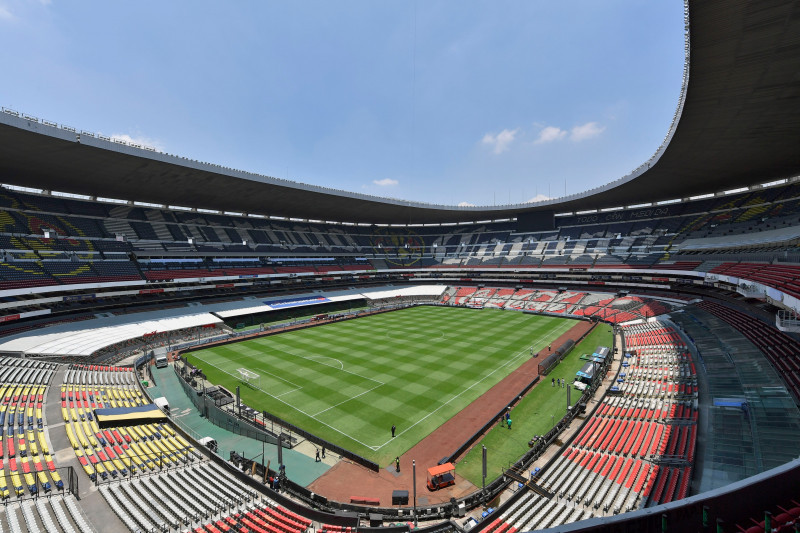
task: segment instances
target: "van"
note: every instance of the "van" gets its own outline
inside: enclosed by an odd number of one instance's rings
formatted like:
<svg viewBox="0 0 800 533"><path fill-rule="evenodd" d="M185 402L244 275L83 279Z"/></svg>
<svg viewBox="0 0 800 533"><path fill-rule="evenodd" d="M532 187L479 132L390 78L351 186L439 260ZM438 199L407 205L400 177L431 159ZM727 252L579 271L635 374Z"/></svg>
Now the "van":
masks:
<svg viewBox="0 0 800 533"><path fill-rule="evenodd" d="M169 415L170 413L170 407L168 401L165 397L159 397L154 399L153 403L166 414Z"/></svg>
<svg viewBox="0 0 800 533"><path fill-rule="evenodd" d="M155 357L155 366L158 368L162 368L168 366L168 362L166 354L162 354Z"/></svg>
<svg viewBox="0 0 800 533"><path fill-rule="evenodd" d="M198 443L203 446L214 452L218 452L218 443L214 438L210 437L203 437L198 440Z"/></svg>

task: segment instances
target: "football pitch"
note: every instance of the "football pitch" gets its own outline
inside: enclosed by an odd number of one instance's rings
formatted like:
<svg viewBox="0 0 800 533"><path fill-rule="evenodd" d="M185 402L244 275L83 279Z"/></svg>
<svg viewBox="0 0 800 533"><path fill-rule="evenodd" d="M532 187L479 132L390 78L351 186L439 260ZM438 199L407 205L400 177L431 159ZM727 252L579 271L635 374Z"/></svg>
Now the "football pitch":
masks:
<svg viewBox="0 0 800 533"><path fill-rule="evenodd" d="M384 466L410 448L530 358L531 346L536 354L576 324L574 320L490 309L481 310L424 306L416 307L298 330L189 353L186 359L202 369L211 383L222 385L232 391L239 385L243 402L260 411L266 410L314 434L359 454ZM259 382L249 387L241 382L238 368L245 368L260 375ZM391 425L397 426L397 438L391 438Z"/></svg>

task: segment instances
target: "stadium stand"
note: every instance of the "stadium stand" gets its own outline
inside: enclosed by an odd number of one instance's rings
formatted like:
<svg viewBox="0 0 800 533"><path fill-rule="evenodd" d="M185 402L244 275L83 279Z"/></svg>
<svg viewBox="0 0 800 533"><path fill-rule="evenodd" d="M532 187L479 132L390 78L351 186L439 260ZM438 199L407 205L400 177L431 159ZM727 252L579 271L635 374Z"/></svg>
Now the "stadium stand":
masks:
<svg viewBox="0 0 800 533"><path fill-rule="evenodd" d="M763 201L746 192L737 197L687 203L653 219L598 225L597 221L563 217L556 232L517 234L505 223L467 225L436 234L437 228L396 229L391 239L379 238L359 227L338 227L332 224L291 224L225 215L193 215L161 209L119 208L95 202L60 199L15 191L4 191L3 261L0 265L1 290L63 286L117 283L166 283L209 279L238 280L261 276L353 276L377 270L516 268L545 272L554 268L603 279L597 272L662 271L664 276L708 273L745 279L797 295L800 269L797 265L724 260L726 247L689 251L686 244L764 225L764 231L789 227L799 204L783 205L799 193L795 186L776 187ZM586 425L600 434L582 433L542 480L545 487L569 501L586 502L584 510L534 494L507 515L508 529L524 528L531 523L559 525L600 513L614 513L681 499L689 493L697 435L696 384L679 375L693 365L677 333L632 326L625 328L627 345L637 352L617 397L608 398ZM74 398L65 400L65 422L79 461L88 475L101 480L130 479L133 472L154 471L160 461L176 471L192 470L197 454L179 452L180 445L166 429L148 425L120 430L121 441L95 429L81 400L77 400L79 378L64 385ZM672 302L643 295L568 289L466 285L454 285L442 295L441 304L493 307L589 317L620 324L655 318L674 309ZM766 350L796 396L800 391L800 371L795 362L796 341L787 335L706 301L701 307L720 314ZM148 507L154 500L135 501L133 489L108 486L102 491L128 525L142 528L163 526L168 518ZM131 387L96 389L92 396L108 399L97 403L140 404ZM284 255L227 258L199 255L203 253L273 251ZM252 518L264 518L248 509L243 520L233 519L239 527L265 527ZM35 461L14 461L20 479L36 470ZM671 370L656 380L655 369L668 357L678 357L665 365ZM182 511L200 516L191 503L183 503ZM787 250L779 240L769 254ZM23 331L7 326L0 335ZM77 376L84 370L72 367L68 374ZM159 257L168 251L179 256Z"/></svg>
<svg viewBox="0 0 800 533"><path fill-rule="evenodd" d="M526 531L534 528L560 525L600 514L615 514L684 498L688 495L696 445L698 412L696 404L698 393L694 365L682 339L671 326L656 321L623 328L626 342L631 349L626 356L617 394L607 396L558 458L535 477L537 485L554 495L550 498L534 491L527 492L486 529L494 531Z"/></svg>
<svg viewBox="0 0 800 533"><path fill-rule="evenodd" d="M750 280L794 295L800 294L799 265L727 260L735 251L721 246L697 251L698 239L717 239L731 231L752 231L761 224L766 232L788 227L797 213L797 201L791 209L777 208L782 198L799 192L789 185L763 200L739 198L698 202L671 209L670 216L605 225L564 217L555 233L517 234L501 223L449 228L445 234L434 228L397 229L392 239L378 238L360 227L289 224L224 215L195 215L159 209L109 207L98 202L63 200L6 190L0 280L1 290L49 288L115 283L164 284L207 280L241 280L269 276L356 276L377 271L526 268L546 283L549 270L566 271L605 283L617 272L661 271L661 276L718 275ZM608 396L572 442L537 481L557 498L530 492L488 525L488 531L513 531L550 526L672 502L686 497L691 489L698 431L694 365L681 336L664 323L654 322L623 327L627 345L633 351L617 396ZM239 494L235 510L222 512L223 502L215 493L189 493L181 487L224 476L166 424L139 424L110 431L97 428L92 409L105 406L141 405L144 401L128 375L108 366L93 370L72 365L62 388L65 431L87 476L100 482L103 497L130 530L188 527L190 523L205 522L192 531L248 530L291 533L301 531L275 516L277 504L260 499L229 477L230 497ZM439 299L442 304L501 308L590 317L621 325L651 319L674 310L677 294L668 299L573 288L482 286L473 282L451 286ZM796 396L800 393L800 368L796 363L797 341L745 314L707 301L699 306L722 317L763 348ZM73 497L67 494L35 505L22 501L6 509L6 522L24 530L30 522L40 529L82 530ZM39 441L4 439L7 476L11 481L2 494L29 494L33 486L46 487L45 482L28 478L57 474L53 462L19 454L40 445ZM776 236L769 255L793 253ZM213 257L238 250L241 254L272 252L272 256ZM4 327L0 334L10 335L31 327Z"/></svg>
<svg viewBox="0 0 800 533"><path fill-rule="evenodd" d="M83 469L92 481L112 479L134 475L139 471L153 471L189 463L201 458L200 454L181 436L165 423L142 423L131 425L120 425L111 429L101 429L96 409L137 407L145 404L145 400L137 385L131 368L76 365L66 371L64 383L61 387L61 409L67 436Z"/></svg>
<svg viewBox="0 0 800 533"><path fill-rule="evenodd" d="M42 412L43 398L53 374L55 364L3 357L0 362L0 427L5 427L5 436L0 429L1 444L0 467L0 493L5 500L12 494L19 497L27 494L36 495L41 491L47 493L54 489L63 489L63 483L50 452L46 434L47 429Z"/></svg>
<svg viewBox="0 0 800 533"><path fill-rule="evenodd" d="M553 223L534 230L521 219L483 222L415 224L398 217L395 224L316 222L314 210L272 218L97 201L2 187L0 201L0 336L9 336L58 323L64 326L98 315L126 314L148 305L188 307L211 298L238 300L381 283L398 286L412 279L449 285L439 303L583 317L615 324L628 348L614 391L605 396L552 462L535 478L543 491L526 491L501 513L488 514L475 530L505 533L548 527L664 504L651 516L665 520L640 529L623 519L607 528L617 530L682 530L665 521L700 513L702 494L683 507L675 502L698 490L697 447L699 426L699 369L712 360L710 348L700 355L683 330L675 330L679 315L698 330L711 327L691 313L700 309L728 325L704 339L715 343L713 365L730 369L733 351L726 346L734 329L765 354L796 399L800 401L800 347L794 333L778 331L764 320L778 311L798 312L800 294L800 183L789 175L797 166L777 157L762 169L750 164L750 145L765 153L798 128L793 125L771 132L767 121L754 127L747 117L793 117L794 84L738 86L736 73L713 68L713 99L698 86L709 133L711 116L722 116L731 125L724 136L703 135L721 146L741 122L749 133L733 140L744 156L725 168L688 169L686 176L718 174L747 187L692 199L640 198L641 206L606 209L606 205L554 215ZM12 531L93 531L74 495L60 491L41 405L55 371L66 373L60 392L64 431L79 463L119 519L129 530L236 531L299 533L311 527L325 532L351 533L353 528L310 522L233 477L163 421L100 428L95 409L136 407L147 403L130 368L102 362L113 356L107 347L72 356L95 357L94 362L67 366L20 358L0 358L0 495L5 500L0 519ZM785 69L795 76L793 56L785 57L794 31L790 4L735 2L725 6L727 31L740 37L726 39L716 31L711 55L700 34L693 68L712 55L727 61L720 40L732 50L755 50L742 34L782 27L785 34L759 35L759 57L779 57L763 69L769 84ZM793 472L769 472L726 497L739 509L735 526L742 531L796 529L799 505L788 495L771 492ZM731 97L727 84L743 94L781 94L776 114L757 112ZM771 380L764 397L787 412L790 399L781 384ZM760 413L739 409L750 433L773 431L781 422L761 426ZM686 32L708 12L720 12L694 1L686 5ZM689 39L687 34L684 85L675 123L695 104L687 100ZM8 164L7 177L30 186L40 169L29 176ZM770 370L754 356L746 378L756 382L754 369ZM760 522L748 504L776 512ZM722 114L712 101L719 100L736 115ZM33 356L64 357L62 348ZM749 475L764 471L761 463L747 466ZM755 179L780 179L779 183L756 185ZM676 181L684 169L672 158ZM754 406L752 389L740 388ZM709 162L708 153L698 149L697 158ZM130 344L123 357L143 348ZM693 83L704 75L702 69L693 71ZM162 332L154 344L170 343ZM24 115L36 127L51 127ZM305 493L305 505L319 503ZM753 64L738 57L730 64ZM696 21L687 23L690 6Z"/></svg>
<svg viewBox="0 0 800 533"><path fill-rule="evenodd" d="M434 227L375 230L329 224L287 224L267 219L180 212L154 208L128 207L7 190L3 190L4 209L0 215L0 240L5 260L0 265L0 287L7 289L72 284L256 275L278 273L293 274L365 270L374 268L487 267L499 268L648 269L685 272L704 271L742 277L797 294L800 287L792 287L799 275L797 266L730 262L707 268L703 257L689 245L700 237L761 233L794 227L800 204L797 186L792 184L765 189L761 194L745 192L653 210L653 219L603 223L601 214L557 217L558 232L515 233L507 222L457 226L444 233ZM206 259L160 266L146 259L170 252L193 258L205 248L208 252L245 253L284 251L289 259L297 253L336 256L328 266L311 257L306 265L284 264L262 257L255 264L227 267ZM775 234L772 242L759 243L772 247L772 253L792 250L784 244L794 237ZM741 241L733 251L730 246L705 247L702 253L710 256L741 251ZM612 218L642 217L642 210L622 210ZM134 251L145 258L133 262L127 255Z"/></svg>
<svg viewBox="0 0 800 533"><path fill-rule="evenodd" d="M498 288L478 289L474 287L450 287L440 298L439 303L448 305L483 306L562 314L588 318L597 317L611 323L619 323L653 317L669 312L674 305L647 297L629 296L618 298L609 293L592 293L568 291Z"/></svg>

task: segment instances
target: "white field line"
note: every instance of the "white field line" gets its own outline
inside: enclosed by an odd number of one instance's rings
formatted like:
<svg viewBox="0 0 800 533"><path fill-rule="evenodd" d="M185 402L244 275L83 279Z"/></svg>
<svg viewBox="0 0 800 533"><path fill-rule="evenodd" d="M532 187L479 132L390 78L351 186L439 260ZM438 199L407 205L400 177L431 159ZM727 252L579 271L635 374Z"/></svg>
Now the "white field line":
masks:
<svg viewBox="0 0 800 533"><path fill-rule="evenodd" d="M385 383L379 380L372 378L366 377L354 372L349 371L343 368L343 364L340 360L333 358L325 356L316 356L317 357L325 357L325 358L338 361L342 366L338 371L344 372L355 376L367 381L371 381L379 384L384 385ZM297 354L287 350L283 350L278 353L286 353L290 355L308 360L331 368L336 368L332 365L326 364L325 362L314 359L315 356L308 356Z"/></svg>
<svg viewBox="0 0 800 533"><path fill-rule="evenodd" d="M258 367L257 369L275 378L276 379L288 384L294 388L288 391L275 395L278 397L303 389L303 387L288 380L274 374L262 368ZM255 387L261 390L263 390L259 387Z"/></svg>
<svg viewBox="0 0 800 533"><path fill-rule="evenodd" d="M338 362L340 366L339 368L340 370L344 370L344 366L341 360L334 358L326 356L318 355L313 355L306 357L310 360L315 360L315 361L321 358L323 359L327 359ZM332 368L334 367L330 365L326 365L327 366L331 366Z"/></svg>
<svg viewBox="0 0 800 533"><path fill-rule="evenodd" d="M379 445L369 445L331 425L315 417L330 409L373 390L386 383L342 369L343 371L361 378L378 383L379 385L361 393L356 396L343 401L320 412L315 415L306 412L295 405L279 398L287 392L276 396L258 387L253 387L274 399L344 436L374 451L379 450L394 439L390 439ZM501 369L516 361L522 356L528 354L528 350L524 349L501 365L452 397L439 407L425 415L410 426L401 431L397 436L401 436L464 394ZM191 355L212 366L238 380L235 375L200 357L195 353ZM545 335L557 332L562 333L569 330L573 324L569 324L566 328L562 326L556 326ZM276 351L316 362L325 366L330 366L306 356L299 355L288 351ZM235 361L243 357L251 357L243 353L240 357L226 357L226 359ZM544 347L545 342L533 343L534 348L538 346ZM564 322L565 327L568 322Z"/></svg>
<svg viewBox="0 0 800 533"><path fill-rule="evenodd" d="M267 370L263 368L258 367L257 369L283 382L288 384L293 387L297 388L301 388L303 387L299 385L277 375L272 373Z"/></svg>
<svg viewBox="0 0 800 533"><path fill-rule="evenodd" d="M427 414L410 426L401 431L397 436L400 436L413 428L441 409L491 376L499 370L514 362L524 355L528 355L528 351L524 349L517 354L474 383L467 387L434 410ZM548 332L548 334L558 331L562 333L569 330L575 324L571 324L561 332L561 326L557 326ZM389 439L379 446L370 448L377 451L393 440ZM543 348L544 343L540 344Z"/></svg>
<svg viewBox="0 0 800 533"><path fill-rule="evenodd" d="M342 401L331 406L313 415L315 417L331 409L338 407L338 406L355 399L376 389L383 385L376 385L376 386L357 395Z"/></svg>
<svg viewBox="0 0 800 533"><path fill-rule="evenodd" d="M300 388L293 389L279 394L274 396L275 398L279 398L283 396L291 393L296 392L303 389L303 387L298 387Z"/></svg>
<svg viewBox="0 0 800 533"><path fill-rule="evenodd" d="M365 443L329 424L317 419L312 415L304 411L295 405L287 402L276 396L260 388L254 387L258 390L300 413L315 420L320 424L325 426L336 432L365 447L370 449L375 450L376 448ZM216 368L222 372L236 379L239 379L235 375L200 357L194 352L193 356L207 364Z"/></svg>
<svg viewBox="0 0 800 533"><path fill-rule="evenodd" d="M363 376L354 372L349 371L343 368L337 368L332 365L316 359L317 357L321 357L339 362L340 365L344 366L340 360L326 356L318 356L314 355L310 356L300 355L288 350L282 350L274 348L266 348L261 351L262 354L267 354L275 356L285 355L286 354L313 362L330 368L334 368L339 371L353 375L367 381L371 381L384 386L385 383L375 379ZM225 359L231 361L238 361L243 358L252 358L251 354L241 353L237 356L225 356ZM197 356L198 352L194 352L192 355Z"/></svg>

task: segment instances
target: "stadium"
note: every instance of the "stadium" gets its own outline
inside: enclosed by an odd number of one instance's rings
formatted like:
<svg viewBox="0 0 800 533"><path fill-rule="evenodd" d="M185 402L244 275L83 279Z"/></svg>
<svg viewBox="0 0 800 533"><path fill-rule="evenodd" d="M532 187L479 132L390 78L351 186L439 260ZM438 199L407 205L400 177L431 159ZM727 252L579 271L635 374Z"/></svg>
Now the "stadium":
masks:
<svg viewBox="0 0 800 533"><path fill-rule="evenodd" d="M446 206L390 199L289 181L184 158L5 108L0 113L0 407L0 531L354 532L453 531L746 532L800 531L800 335L800 2L686 1L683 85L670 129L656 153L631 173L596 189L546 201L495 206Z"/></svg>

